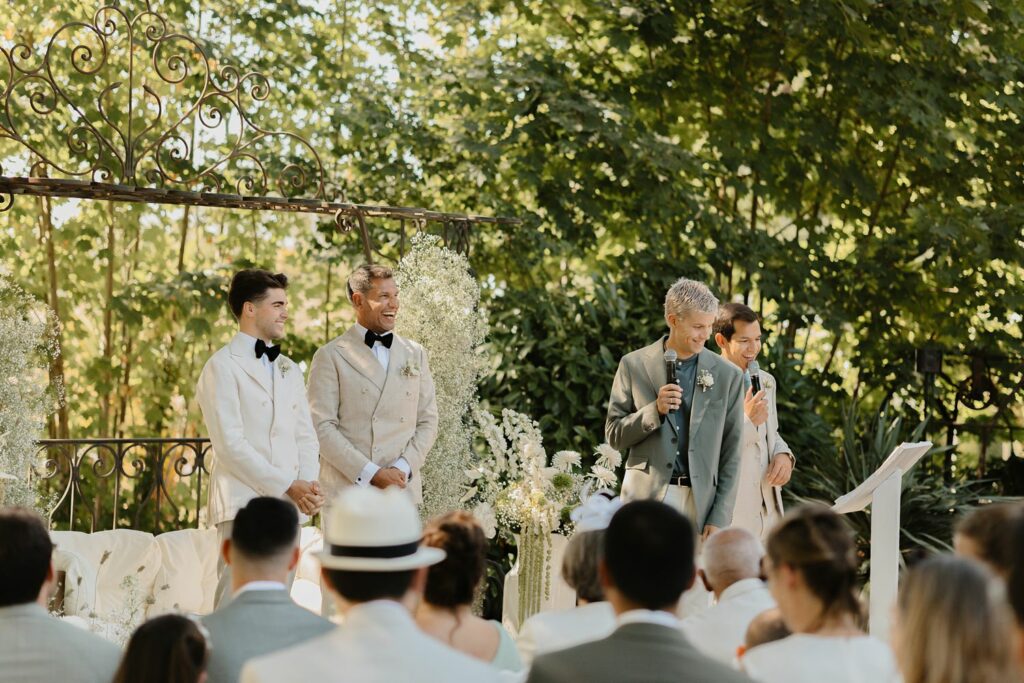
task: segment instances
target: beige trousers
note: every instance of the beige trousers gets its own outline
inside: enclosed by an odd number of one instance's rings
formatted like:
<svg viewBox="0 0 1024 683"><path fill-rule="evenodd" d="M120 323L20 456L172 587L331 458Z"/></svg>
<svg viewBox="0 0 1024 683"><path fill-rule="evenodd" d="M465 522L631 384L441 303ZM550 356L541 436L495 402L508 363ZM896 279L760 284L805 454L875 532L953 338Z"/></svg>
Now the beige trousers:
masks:
<svg viewBox="0 0 1024 683"><path fill-rule="evenodd" d="M680 601L677 612L680 618L691 616L704 612L710 605L711 594L705 588L702 581L697 577L692 588L684 593ZM692 490L690 487L670 485L663 502L677 510L696 524L696 508ZM701 530L695 528L696 538L695 560L699 566L699 557L702 545Z"/></svg>

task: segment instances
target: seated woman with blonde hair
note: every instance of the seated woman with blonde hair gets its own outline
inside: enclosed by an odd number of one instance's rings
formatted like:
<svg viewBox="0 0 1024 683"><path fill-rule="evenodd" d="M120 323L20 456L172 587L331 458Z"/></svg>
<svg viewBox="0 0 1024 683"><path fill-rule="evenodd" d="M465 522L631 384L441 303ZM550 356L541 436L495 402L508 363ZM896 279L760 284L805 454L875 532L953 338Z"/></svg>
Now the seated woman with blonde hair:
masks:
<svg viewBox="0 0 1024 683"><path fill-rule="evenodd" d="M742 658L742 668L753 678L764 683L877 683L888 683L899 678L892 651L886 643L865 634L862 629L862 611L857 595L857 554L852 534L841 517L823 505L805 505L792 510L769 535L765 562L769 588L776 601L784 622L793 635L752 649Z"/></svg>
<svg viewBox="0 0 1024 683"><path fill-rule="evenodd" d="M424 531L423 542L425 546L443 549L446 553L445 559L429 568L423 599L416 611L416 621L421 630L453 648L504 671L520 671L523 666L513 641L499 622L486 620L474 615L471 609L477 589L484 577L488 544L483 530L472 515L463 511L455 511L431 520Z"/></svg>
<svg viewBox="0 0 1024 683"><path fill-rule="evenodd" d="M894 649L905 683L1001 683L1019 680L1011 644L1013 636L1013 618L1007 602L1004 585L982 565L971 560L948 556L940 556L922 562L907 574L900 591L893 633Z"/></svg>

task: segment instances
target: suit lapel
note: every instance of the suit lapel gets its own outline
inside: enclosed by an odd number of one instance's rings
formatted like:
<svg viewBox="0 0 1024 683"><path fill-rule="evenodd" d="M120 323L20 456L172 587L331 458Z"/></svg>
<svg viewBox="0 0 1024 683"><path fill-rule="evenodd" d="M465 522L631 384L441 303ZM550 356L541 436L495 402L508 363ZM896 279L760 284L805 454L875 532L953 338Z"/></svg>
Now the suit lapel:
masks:
<svg viewBox="0 0 1024 683"><path fill-rule="evenodd" d="M271 378L261 360L255 357L254 347L248 343L248 337L238 333L232 340L229 345L232 356L242 369L252 378L273 398L274 394Z"/></svg>
<svg viewBox="0 0 1024 683"><path fill-rule="evenodd" d="M386 382L387 374L376 357L360 337L356 329L353 327L340 338L336 345L338 351L349 365L372 382L382 391Z"/></svg>
<svg viewBox="0 0 1024 683"><path fill-rule="evenodd" d="M698 354L696 373L696 380L693 388L694 394L692 399L689 434L691 446L694 441L693 437L696 433L702 419L706 410L709 399L706 395L712 389L704 390L699 383L699 379L702 371L707 370L709 365L712 363L711 353L705 349Z"/></svg>
<svg viewBox="0 0 1024 683"><path fill-rule="evenodd" d="M654 395L657 396L659 390L667 381L666 366L664 358L664 344L667 337L663 337L656 342L646 347L645 352L644 366L648 374L653 390ZM677 415L670 415L666 421L671 427L674 433L678 436Z"/></svg>
<svg viewBox="0 0 1024 683"><path fill-rule="evenodd" d="M396 334L394 334L392 346L390 350L390 356L388 369L386 375L386 384L397 384L403 369L409 361L409 354L403 339Z"/></svg>

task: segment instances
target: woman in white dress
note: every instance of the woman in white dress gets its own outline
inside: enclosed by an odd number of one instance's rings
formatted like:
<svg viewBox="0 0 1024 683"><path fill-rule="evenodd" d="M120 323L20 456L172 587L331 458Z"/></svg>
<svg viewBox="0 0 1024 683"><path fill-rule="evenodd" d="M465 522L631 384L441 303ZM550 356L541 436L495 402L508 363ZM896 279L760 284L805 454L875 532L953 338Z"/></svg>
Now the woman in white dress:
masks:
<svg viewBox="0 0 1024 683"><path fill-rule="evenodd" d="M603 638L611 634L617 625L614 610L604 597L598 572L598 565L603 551L604 531L613 514L622 505L617 498L611 498L605 491L589 496L585 503L573 511L572 516L576 526L565 552L561 570L564 581L577 593L577 604L575 608L537 613L526 620L519 632L516 642L521 657L528 668L535 656Z"/></svg>
<svg viewBox="0 0 1024 683"><path fill-rule="evenodd" d="M904 683L1001 683L1019 680L1013 650L1014 633L1013 615L1008 605L1004 583L975 561L948 556L928 559L909 572L900 591L893 633L893 642Z"/></svg>
<svg viewBox="0 0 1024 683"><path fill-rule="evenodd" d="M743 655L742 667L753 679L765 683L888 683L899 679L892 651L886 643L865 634L862 629L862 611L857 596L857 556L852 534L841 517L823 505L804 505L788 513L768 537L765 562L769 588L792 636L754 648Z"/></svg>

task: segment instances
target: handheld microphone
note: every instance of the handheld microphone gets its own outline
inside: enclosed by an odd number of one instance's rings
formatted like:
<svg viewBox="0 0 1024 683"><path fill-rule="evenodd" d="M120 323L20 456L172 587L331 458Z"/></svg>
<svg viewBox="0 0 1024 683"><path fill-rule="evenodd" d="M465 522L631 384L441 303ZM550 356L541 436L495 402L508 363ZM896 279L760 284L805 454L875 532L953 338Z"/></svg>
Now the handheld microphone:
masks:
<svg viewBox="0 0 1024 683"><path fill-rule="evenodd" d="M759 364L755 361L750 361L747 367L750 377L753 394L755 394L761 391L761 382L759 374Z"/></svg>
<svg viewBox="0 0 1024 683"><path fill-rule="evenodd" d="M665 362L667 379L667 383L672 384L678 384L678 380L676 372L676 362L678 355L676 351L672 349L666 349L663 357ZM677 408L673 408L668 412L673 413L677 411Z"/></svg>

